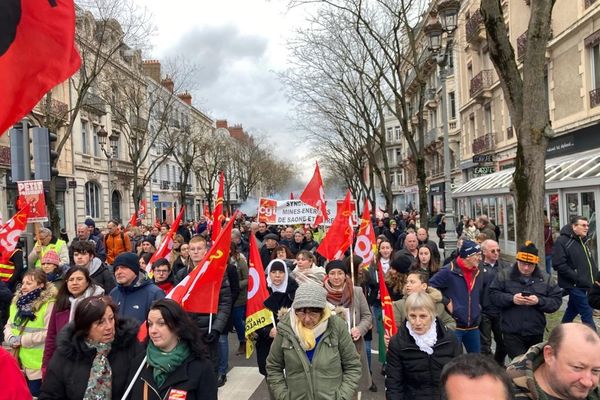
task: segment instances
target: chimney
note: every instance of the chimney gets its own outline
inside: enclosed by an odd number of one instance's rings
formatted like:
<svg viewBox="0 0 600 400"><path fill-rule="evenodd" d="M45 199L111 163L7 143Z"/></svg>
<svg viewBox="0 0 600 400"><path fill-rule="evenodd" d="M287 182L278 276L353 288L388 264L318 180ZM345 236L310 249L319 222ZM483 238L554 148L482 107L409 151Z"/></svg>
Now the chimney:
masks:
<svg viewBox="0 0 600 400"><path fill-rule="evenodd" d="M177 95L180 99L188 105L191 106L192 104L192 96L189 92L185 91L184 93L181 93Z"/></svg>
<svg viewBox="0 0 600 400"><path fill-rule="evenodd" d="M228 128L228 124L227 120L216 120L216 127L217 129L222 128L226 129Z"/></svg>
<svg viewBox="0 0 600 400"><path fill-rule="evenodd" d="M174 83L171 78L167 75L161 82L162 85L171 93L175 92L174 91Z"/></svg>
<svg viewBox="0 0 600 400"><path fill-rule="evenodd" d="M156 60L144 60L143 63L143 70L144 74L157 82L157 83L160 82L161 76L161 66L160 61Z"/></svg>
<svg viewBox="0 0 600 400"><path fill-rule="evenodd" d="M230 136L241 142L245 142L245 136L242 125L240 124L239 124L229 128Z"/></svg>

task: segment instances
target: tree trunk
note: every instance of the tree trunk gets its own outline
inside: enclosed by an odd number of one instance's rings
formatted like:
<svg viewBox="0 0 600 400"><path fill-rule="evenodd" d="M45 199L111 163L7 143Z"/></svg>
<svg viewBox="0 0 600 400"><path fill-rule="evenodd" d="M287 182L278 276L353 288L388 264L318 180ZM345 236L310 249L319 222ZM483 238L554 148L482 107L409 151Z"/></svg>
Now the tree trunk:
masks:
<svg viewBox="0 0 600 400"><path fill-rule="evenodd" d="M50 226L51 231L55 237L60 238L60 217L58 211L56 207L56 176L52 176L49 185L48 197L46 199L47 209Z"/></svg>

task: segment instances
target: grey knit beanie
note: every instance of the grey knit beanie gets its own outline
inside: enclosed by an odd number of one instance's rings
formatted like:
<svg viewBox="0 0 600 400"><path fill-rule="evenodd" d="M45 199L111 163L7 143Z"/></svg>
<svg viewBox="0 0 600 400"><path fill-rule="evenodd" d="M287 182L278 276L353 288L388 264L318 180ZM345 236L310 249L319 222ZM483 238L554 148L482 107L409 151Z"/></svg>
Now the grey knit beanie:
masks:
<svg viewBox="0 0 600 400"><path fill-rule="evenodd" d="M308 282L300 285L296 291L294 301L292 305L293 309L312 308L317 308L324 309L327 301L326 299L327 293L323 287L314 283Z"/></svg>

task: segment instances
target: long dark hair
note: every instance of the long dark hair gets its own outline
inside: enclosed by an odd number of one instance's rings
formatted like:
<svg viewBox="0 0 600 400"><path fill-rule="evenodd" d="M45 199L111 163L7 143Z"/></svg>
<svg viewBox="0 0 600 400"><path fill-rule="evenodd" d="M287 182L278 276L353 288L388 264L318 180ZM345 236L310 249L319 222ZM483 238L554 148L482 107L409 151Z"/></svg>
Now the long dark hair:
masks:
<svg viewBox="0 0 600 400"><path fill-rule="evenodd" d="M110 307L114 314L115 329L118 323L118 307L109 296L91 296L82 300L77 306L74 317L74 336L80 338L86 338L93 323L102 319L107 308Z"/></svg>
<svg viewBox="0 0 600 400"><path fill-rule="evenodd" d="M71 294L68 289L68 281L71 276L76 272L81 272L84 276L87 283L86 289L94 285L90 277L89 271L86 267L78 266L72 266L67 272L64 277L64 281L57 294L55 306L55 309L57 312L65 310L70 309L70 303L69 298Z"/></svg>
<svg viewBox="0 0 600 400"><path fill-rule="evenodd" d="M169 329L182 341L186 344L192 353L199 358L207 358L207 352L201 339L201 333L196 324L194 324L188 315L178 303L171 299L164 298L154 302L149 310L158 310ZM148 328L148 321L145 322Z"/></svg>

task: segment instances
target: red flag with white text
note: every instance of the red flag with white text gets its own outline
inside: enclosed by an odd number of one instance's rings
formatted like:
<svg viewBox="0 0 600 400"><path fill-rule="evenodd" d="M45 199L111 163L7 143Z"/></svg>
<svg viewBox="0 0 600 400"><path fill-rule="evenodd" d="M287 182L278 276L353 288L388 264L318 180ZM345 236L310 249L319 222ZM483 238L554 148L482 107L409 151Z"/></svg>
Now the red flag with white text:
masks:
<svg viewBox="0 0 600 400"><path fill-rule="evenodd" d="M321 176L318 164L317 162L313 176L300 196L299 199L305 203L317 209L317 215L313 225L318 226L328 219L323 182Z"/></svg>
<svg viewBox="0 0 600 400"><path fill-rule="evenodd" d="M161 258L169 258L171 251L173 247L173 238L176 233L179 226L184 213L185 208L182 206L176 218L166 236L161 240L159 248L153 254L146 266L146 271L148 274L151 270L152 264L157 260Z"/></svg>
<svg viewBox="0 0 600 400"><path fill-rule="evenodd" d="M354 249L354 254L361 257L363 260L361 267L368 267L373 260L376 252L376 239L370 213L368 200L365 198L365 204L362 216L360 221L360 225Z"/></svg>
<svg viewBox="0 0 600 400"><path fill-rule="evenodd" d="M81 59L75 47L75 13L73 0L1 0L0 5L1 24L0 28L0 92L0 135L34 108L43 96L54 87L67 79L77 71L81 63Z"/></svg>
<svg viewBox="0 0 600 400"><path fill-rule="evenodd" d="M351 195L349 189L342 204L342 205L338 210L335 218L331 226L317 249L317 252L329 260L336 259L342 259L345 251L352 245L353 239L352 213Z"/></svg>
<svg viewBox="0 0 600 400"><path fill-rule="evenodd" d="M214 242L218 236L221 230L222 226L222 221L224 220L223 211L224 189L224 173L225 172L221 171L219 179L219 185L218 190L217 199L213 213L213 228L211 234L211 240Z"/></svg>
<svg viewBox="0 0 600 400"><path fill-rule="evenodd" d="M27 226L27 220L29 212L29 207L25 206L3 225L0 229L0 265L9 260L19 240L21 233L25 231Z"/></svg>
<svg viewBox="0 0 600 400"><path fill-rule="evenodd" d="M246 336L246 358L250 358L254 349L253 332L266 326L273 323L273 316L270 310L264 306L264 302L269 296L264 270L258 248L257 242L253 232L251 232L249 248L248 277L248 291L246 309L245 336Z"/></svg>
<svg viewBox="0 0 600 400"><path fill-rule="evenodd" d="M379 281L380 297L382 312L383 327L387 335L391 337L397 333L398 329L396 325L392 305L392 301L387 288L381 265L382 264L378 263L377 268L377 272Z"/></svg>

